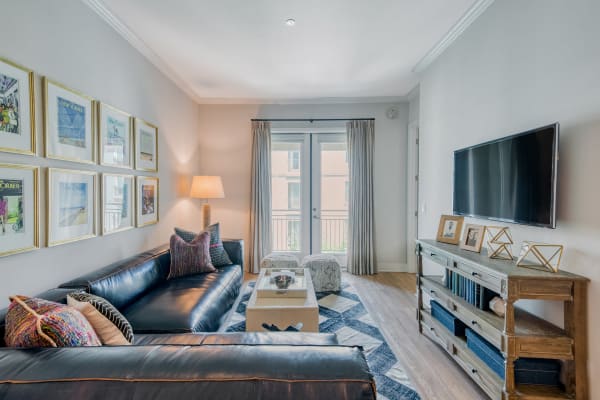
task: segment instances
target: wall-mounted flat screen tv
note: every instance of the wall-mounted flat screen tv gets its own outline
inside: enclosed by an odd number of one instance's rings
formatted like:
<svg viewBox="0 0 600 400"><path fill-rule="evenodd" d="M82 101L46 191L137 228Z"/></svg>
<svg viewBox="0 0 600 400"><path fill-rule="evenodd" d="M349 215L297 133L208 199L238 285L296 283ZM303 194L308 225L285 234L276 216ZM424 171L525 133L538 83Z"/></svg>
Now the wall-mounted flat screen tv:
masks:
<svg viewBox="0 0 600 400"><path fill-rule="evenodd" d="M556 228L556 194L559 130L559 124L550 125L478 145L454 151L454 181L453 210L454 214L521 224Z"/></svg>

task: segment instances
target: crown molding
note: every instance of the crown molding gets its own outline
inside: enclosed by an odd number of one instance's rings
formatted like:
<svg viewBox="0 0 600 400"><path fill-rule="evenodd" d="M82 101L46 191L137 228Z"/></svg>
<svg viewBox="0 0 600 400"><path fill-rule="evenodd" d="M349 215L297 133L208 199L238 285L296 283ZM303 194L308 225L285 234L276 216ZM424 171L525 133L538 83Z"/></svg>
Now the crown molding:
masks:
<svg viewBox="0 0 600 400"><path fill-rule="evenodd" d="M159 56L124 23L118 17L114 15L110 9L105 6L101 0L80 0L95 12L102 19L145 57L168 78L191 98L199 104L201 101L200 97L190 89L191 85L176 72L175 69Z"/></svg>
<svg viewBox="0 0 600 400"><path fill-rule="evenodd" d="M450 45L454 43L467 28L495 1L493 0L478 0L471 6L461 18L431 50L415 65L412 71L416 73L419 73L423 71L441 55Z"/></svg>
<svg viewBox="0 0 600 400"><path fill-rule="evenodd" d="M206 105L246 105L250 104L263 105L310 105L321 104L325 105L330 104L395 104L406 103L410 100L405 96L382 96L378 97L338 97L316 98L289 98L289 99L259 98L200 98L199 104Z"/></svg>

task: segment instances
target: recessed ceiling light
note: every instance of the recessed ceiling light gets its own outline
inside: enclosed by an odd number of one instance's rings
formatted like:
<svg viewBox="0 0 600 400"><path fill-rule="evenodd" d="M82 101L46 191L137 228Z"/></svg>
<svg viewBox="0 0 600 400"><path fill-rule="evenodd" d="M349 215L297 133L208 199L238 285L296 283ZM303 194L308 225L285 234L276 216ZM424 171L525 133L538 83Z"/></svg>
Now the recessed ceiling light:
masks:
<svg viewBox="0 0 600 400"><path fill-rule="evenodd" d="M285 21L285 22L287 26L294 26L296 22L295 19L291 18L290 18Z"/></svg>

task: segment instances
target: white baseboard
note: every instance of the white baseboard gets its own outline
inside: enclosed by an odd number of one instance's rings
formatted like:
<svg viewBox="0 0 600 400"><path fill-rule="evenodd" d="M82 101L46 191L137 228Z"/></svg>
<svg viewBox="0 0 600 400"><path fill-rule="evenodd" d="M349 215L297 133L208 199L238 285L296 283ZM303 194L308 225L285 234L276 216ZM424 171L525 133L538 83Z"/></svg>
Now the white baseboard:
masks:
<svg viewBox="0 0 600 400"><path fill-rule="evenodd" d="M378 263L377 264L377 271L380 272L414 272L416 271L412 271L406 263L390 263L380 262Z"/></svg>

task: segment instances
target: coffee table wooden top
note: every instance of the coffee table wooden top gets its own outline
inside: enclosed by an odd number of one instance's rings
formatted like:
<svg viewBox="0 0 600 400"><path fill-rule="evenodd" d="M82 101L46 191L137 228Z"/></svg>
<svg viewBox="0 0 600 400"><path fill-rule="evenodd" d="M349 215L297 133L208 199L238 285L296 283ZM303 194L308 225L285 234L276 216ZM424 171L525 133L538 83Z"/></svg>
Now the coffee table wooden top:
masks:
<svg viewBox="0 0 600 400"><path fill-rule="evenodd" d="M311 277L310 271L305 268L305 276L307 288L307 296L303 298L286 297L285 293L277 296L278 297L257 297L257 291L258 283L261 279L265 279L265 270L263 269L260 273L257 283L247 304L247 309L277 309L288 308L292 309L303 308L316 308L318 311L318 305Z"/></svg>

